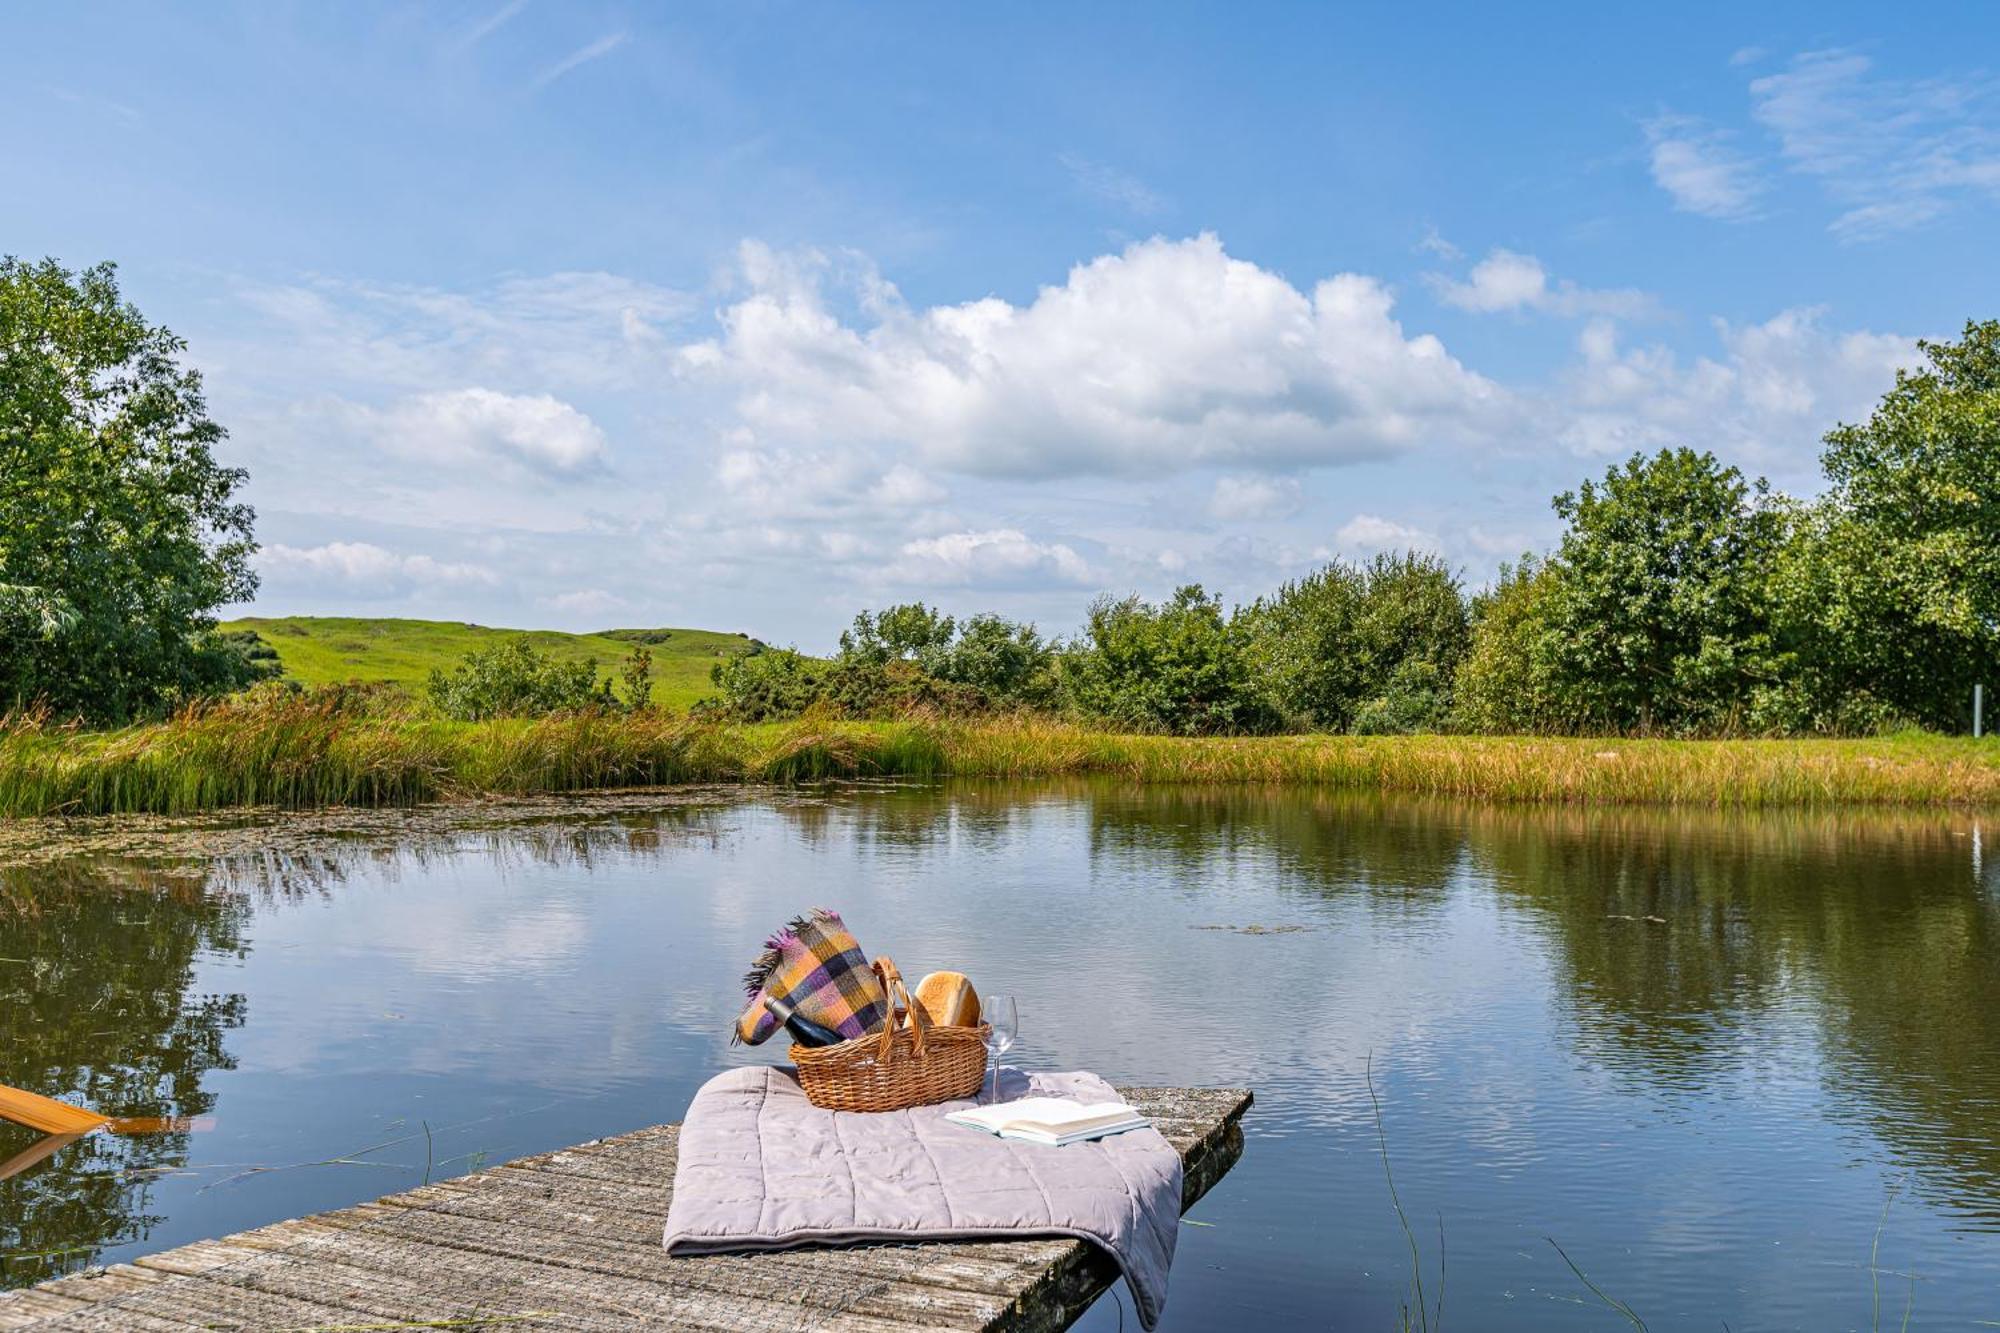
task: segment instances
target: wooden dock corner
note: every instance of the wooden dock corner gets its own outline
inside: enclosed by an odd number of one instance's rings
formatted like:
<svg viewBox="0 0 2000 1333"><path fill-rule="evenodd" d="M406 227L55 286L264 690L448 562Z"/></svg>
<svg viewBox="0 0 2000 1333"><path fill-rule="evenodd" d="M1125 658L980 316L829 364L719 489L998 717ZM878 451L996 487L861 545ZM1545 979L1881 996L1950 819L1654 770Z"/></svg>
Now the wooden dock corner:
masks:
<svg viewBox="0 0 2000 1333"><path fill-rule="evenodd" d="M517 1161L360 1205L205 1241L0 1295L0 1330L288 1330L292 1333L433 1328L464 1330L698 1330L714 1333L826 1330L830 1333L906 1333L907 1329L1036 1333L1067 1328L1118 1276L1110 1259L1085 1242L1069 1239L864 1246L739 1256L668 1258L660 1244L676 1161L678 1125L663 1125ZM1120 1094L1149 1116L1183 1156L1183 1212L1225 1175L1243 1151L1241 1118L1253 1100L1248 1090L1125 1087Z"/></svg>

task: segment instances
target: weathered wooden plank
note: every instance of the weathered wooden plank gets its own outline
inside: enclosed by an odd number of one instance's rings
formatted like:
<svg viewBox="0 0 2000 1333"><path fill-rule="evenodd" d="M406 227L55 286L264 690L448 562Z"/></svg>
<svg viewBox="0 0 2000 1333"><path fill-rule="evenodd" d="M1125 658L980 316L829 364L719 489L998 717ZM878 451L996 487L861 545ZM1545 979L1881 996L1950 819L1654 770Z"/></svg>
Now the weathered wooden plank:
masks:
<svg viewBox="0 0 2000 1333"><path fill-rule="evenodd" d="M491 1223L588 1242L591 1247L620 1247L637 1252L634 1262L653 1265L663 1222L659 1211L634 1212L632 1196L600 1181L496 1171L453 1181L382 1201L423 1215L408 1225L422 1230L433 1214ZM1023 1268L1046 1262L1058 1241L1028 1243L925 1243L914 1246L879 1245L824 1252L804 1251L734 1258L706 1256L727 1263L759 1263L783 1267L805 1255L849 1256L845 1262L900 1281L920 1281L962 1289L1010 1295L1019 1289ZM523 1237L523 1247L550 1243L537 1238Z"/></svg>
<svg viewBox="0 0 2000 1333"><path fill-rule="evenodd" d="M1067 1327L1117 1277L1113 1263L1092 1245L1066 1239L873 1245L752 1255L667 1259L660 1245L678 1144L678 1126L659 1126L532 1157L347 1209L273 1224L0 1296L0 1329L68 1330L311 1329L449 1321L454 1327L529 1330L687 1329L700 1333L756 1333L787 1329L871 1333L918 1329L1037 1333ZM1135 1087L1120 1092L1149 1115L1184 1158L1184 1208L1198 1200L1239 1157L1248 1092Z"/></svg>
<svg viewBox="0 0 2000 1333"><path fill-rule="evenodd" d="M185 1333L189 1326L185 1321L158 1316L127 1306L148 1296L160 1277L121 1264L69 1276L16 1295L33 1294L59 1297L68 1307L41 1319L12 1326L0 1322L0 1326L72 1331L130 1329L138 1333ZM0 1303L0 1319L4 1319L9 1307Z"/></svg>

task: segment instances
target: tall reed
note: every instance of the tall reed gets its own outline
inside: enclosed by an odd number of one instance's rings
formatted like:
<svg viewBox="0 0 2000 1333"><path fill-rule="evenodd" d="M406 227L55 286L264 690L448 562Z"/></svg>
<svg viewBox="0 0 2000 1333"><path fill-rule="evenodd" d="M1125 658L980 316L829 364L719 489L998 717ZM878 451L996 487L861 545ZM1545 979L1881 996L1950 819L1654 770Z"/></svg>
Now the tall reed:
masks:
<svg viewBox="0 0 2000 1333"><path fill-rule="evenodd" d="M299 701L194 710L164 722L103 732L56 726L31 716L0 720L0 815L176 813L241 806L401 805L441 799L687 783L806 782L862 777L1035 777L1102 775L1135 783L1300 784L1506 801L1693 805L1720 808L1833 805L2000 806L2000 743L1922 736L1859 740L1621 740L1442 736L1198 738L1113 734L1037 719L863 723L814 720L756 726L717 725L661 713L587 713L534 720L452 723L409 714L372 714L309 698Z"/></svg>

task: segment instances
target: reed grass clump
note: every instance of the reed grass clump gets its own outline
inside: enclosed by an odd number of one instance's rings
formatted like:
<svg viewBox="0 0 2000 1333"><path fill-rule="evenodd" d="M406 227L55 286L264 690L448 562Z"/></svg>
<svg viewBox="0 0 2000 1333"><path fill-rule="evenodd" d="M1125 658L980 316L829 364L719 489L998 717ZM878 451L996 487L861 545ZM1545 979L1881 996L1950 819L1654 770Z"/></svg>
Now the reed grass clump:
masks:
<svg viewBox="0 0 2000 1333"><path fill-rule="evenodd" d="M656 712L594 711L529 720L445 722L408 709L309 696L193 709L165 722L97 732L28 716L0 719L0 815L179 813L248 806L406 805L435 800L697 783L799 783L858 778L1019 778L1101 776L1137 783L1309 785L1503 801L1755 808L1844 804L1962 807L2000 805L2000 743L1921 735L1859 740L1683 740L1433 736L1178 737L1111 733L1035 718L864 723L810 718L788 723L735 725Z"/></svg>

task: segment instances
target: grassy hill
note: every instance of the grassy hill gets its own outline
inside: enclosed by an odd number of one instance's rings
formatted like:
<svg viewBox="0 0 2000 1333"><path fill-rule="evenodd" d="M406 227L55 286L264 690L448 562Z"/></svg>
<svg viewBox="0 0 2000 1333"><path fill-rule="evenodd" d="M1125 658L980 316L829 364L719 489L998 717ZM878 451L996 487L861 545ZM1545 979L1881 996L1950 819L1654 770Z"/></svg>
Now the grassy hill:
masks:
<svg viewBox="0 0 2000 1333"><path fill-rule="evenodd" d="M744 635L689 629L612 630L589 634L501 629L463 623L386 618L250 617L224 623L224 630L254 630L277 651L287 677L309 686L346 681L388 681L419 691L433 668L449 669L466 653L510 638L526 637L541 651L570 662L595 657L601 678L612 676L637 642L645 642L653 654L653 699L663 706L682 710L710 691L709 671L717 659L747 651L754 641Z"/></svg>

